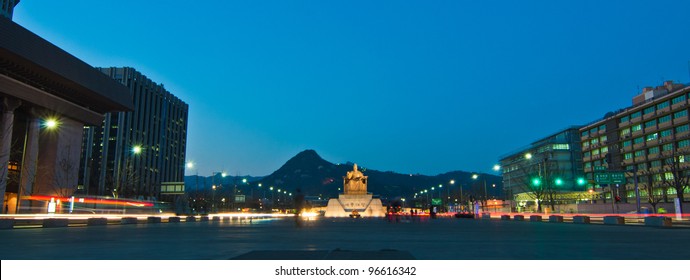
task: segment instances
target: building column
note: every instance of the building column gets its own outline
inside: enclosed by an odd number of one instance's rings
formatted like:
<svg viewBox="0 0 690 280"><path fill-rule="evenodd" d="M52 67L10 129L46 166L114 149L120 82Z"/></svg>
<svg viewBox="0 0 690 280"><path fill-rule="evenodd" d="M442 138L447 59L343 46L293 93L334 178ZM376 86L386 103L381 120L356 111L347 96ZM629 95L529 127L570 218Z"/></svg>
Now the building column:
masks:
<svg viewBox="0 0 690 280"><path fill-rule="evenodd" d="M10 156L10 152L12 140L12 133L14 121L14 110L20 106L21 102L20 100L8 97L4 97L2 101L2 114L0 122L0 195L3 199L0 203L0 208L2 213L6 213L7 205L5 205L5 195L8 178L8 167Z"/></svg>
<svg viewBox="0 0 690 280"><path fill-rule="evenodd" d="M33 191L34 194L39 194L63 197L67 197L73 195L77 188L82 137L83 133L83 124L73 120L65 118L59 120L58 126L52 130L48 130L40 132L39 147L40 152L38 155L37 170L40 176L36 176Z"/></svg>
<svg viewBox="0 0 690 280"><path fill-rule="evenodd" d="M20 177L19 192L18 196L33 194L34 188L34 183L37 175L37 167L39 147L40 120L35 113L31 112L29 121L27 123L27 129ZM16 207L20 207L19 203Z"/></svg>

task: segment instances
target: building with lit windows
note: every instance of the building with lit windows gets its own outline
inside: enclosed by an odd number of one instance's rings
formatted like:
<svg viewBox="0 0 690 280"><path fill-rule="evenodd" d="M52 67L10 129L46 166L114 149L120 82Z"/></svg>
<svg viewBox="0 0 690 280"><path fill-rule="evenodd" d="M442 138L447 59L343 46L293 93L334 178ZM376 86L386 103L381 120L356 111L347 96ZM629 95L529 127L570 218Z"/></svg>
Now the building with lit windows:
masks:
<svg viewBox="0 0 690 280"><path fill-rule="evenodd" d="M644 88L642 93L634 97L632 106L607 115L605 118L580 128L584 172L594 191L601 193L603 199L618 199L621 203L636 201L635 181L643 203L648 202L650 191L653 199L669 202L675 197L676 191L668 185L673 178L673 170L680 168L679 177L690 177L689 166L684 159L690 156L690 125L688 119L688 98L690 98L690 86L667 81L661 86ZM624 172L626 180L625 184L597 184L596 174L603 172ZM690 191L686 186L685 192ZM678 167L671 167L674 163Z"/></svg>
<svg viewBox="0 0 690 280"><path fill-rule="evenodd" d="M541 201L552 200L559 204L574 202L578 199L578 193L586 191L583 182L582 158L579 133L580 126L573 126L534 142L530 145L500 158L500 164L505 188L507 193L514 198L518 211L534 206L534 202L538 197Z"/></svg>
<svg viewBox="0 0 690 280"><path fill-rule="evenodd" d="M134 112L107 113L101 126L89 126L84 128L83 151L80 166L80 183L87 194L140 199L159 199L166 194L169 186L180 186L172 182L183 182L186 150L188 108L187 104L167 91L163 86L154 82L134 69L126 68L97 68L104 74L129 88L129 95L134 105ZM184 191L177 189L177 194Z"/></svg>

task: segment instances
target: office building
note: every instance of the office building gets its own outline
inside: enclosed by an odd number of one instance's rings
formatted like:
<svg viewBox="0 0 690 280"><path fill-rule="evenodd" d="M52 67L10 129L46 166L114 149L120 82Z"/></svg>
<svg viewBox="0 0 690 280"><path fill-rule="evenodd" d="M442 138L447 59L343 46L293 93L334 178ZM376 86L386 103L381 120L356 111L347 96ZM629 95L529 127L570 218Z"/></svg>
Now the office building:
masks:
<svg viewBox="0 0 690 280"><path fill-rule="evenodd" d="M582 160L579 133L580 126L572 126L534 142L528 146L501 157L500 164L506 193L514 200L519 210L534 206L538 198L542 204L546 201L558 204L570 203L582 198L581 193L585 191L583 179Z"/></svg>
<svg viewBox="0 0 690 280"><path fill-rule="evenodd" d="M134 69L126 67L122 68L97 68L104 74L127 87L134 106L133 112L108 113L101 125L85 127L83 152L81 162L80 183L88 194L141 199L159 199L167 193L168 188L183 185L186 148L188 105L170 93L161 85L154 82Z"/></svg>
<svg viewBox="0 0 690 280"><path fill-rule="evenodd" d="M676 190L668 185L674 180L674 174L680 178L690 177L690 166L685 160L690 154L690 125L688 121L688 100L690 92L690 86L667 81L661 86L644 88L641 94L634 97L632 106L609 114L604 118L581 128L580 132L583 155L583 166L586 177L590 182L594 190L602 195L604 199L615 199L624 202L631 202L637 198L635 182L643 203L648 202L649 194L656 196L663 201L668 201L676 197ZM623 173L626 179L624 183L601 183L601 173ZM690 191L685 185L685 194Z"/></svg>
<svg viewBox="0 0 690 280"><path fill-rule="evenodd" d="M5 17L9 19L12 19L14 8L20 1L21 0L0 0L0 14Z"/></svg>

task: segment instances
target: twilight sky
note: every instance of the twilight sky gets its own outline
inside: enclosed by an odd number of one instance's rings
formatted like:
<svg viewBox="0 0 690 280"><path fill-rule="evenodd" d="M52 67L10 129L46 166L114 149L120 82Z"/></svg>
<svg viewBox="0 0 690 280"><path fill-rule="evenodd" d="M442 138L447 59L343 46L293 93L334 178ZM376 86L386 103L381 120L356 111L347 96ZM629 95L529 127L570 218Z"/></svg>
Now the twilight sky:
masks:
<svg viewBox="0 0 690 280"><path fill-rule="evenodd" d="M313 149L330 162L353 161L367 168L432 175L453 170L488 172L499 157L571 125L590 123L608 112L631 105L631 99L642 87L660 85L664 79L685 83L690 82L690 1L315 1L265 0L257 1L121 0L77 1L22 0L15 10L14 21L93 66L129 66L135 68L190 105L187 160L195 162L198 169L187 172L208 176L215 171L226 171L233 175L267 175L303 149Z"/></svg>

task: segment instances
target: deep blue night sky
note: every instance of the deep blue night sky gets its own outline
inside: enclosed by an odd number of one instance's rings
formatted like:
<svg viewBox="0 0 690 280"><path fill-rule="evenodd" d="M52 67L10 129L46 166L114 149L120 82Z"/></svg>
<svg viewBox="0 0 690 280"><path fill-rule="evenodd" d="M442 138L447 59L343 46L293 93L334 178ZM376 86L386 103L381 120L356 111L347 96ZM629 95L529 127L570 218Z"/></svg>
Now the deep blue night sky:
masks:
<svg viewBox="0 0 690 280"><path fill-rule="evenodd" d="M313 149L330 162L354 161L367 168L433 175L453 170L490 172L498 157L571 125L589 123L609 112L630 105L632 97L644 86L656 86L667 80L690 82L690 1L240 1L142 1L138 0L66 1L25 0L16 7L14 21L94 66L132 66L190 104L187 159L196 163L196 169L188 172L207 176L222 170L234 175L268 175L300 150Z"/></svg>

